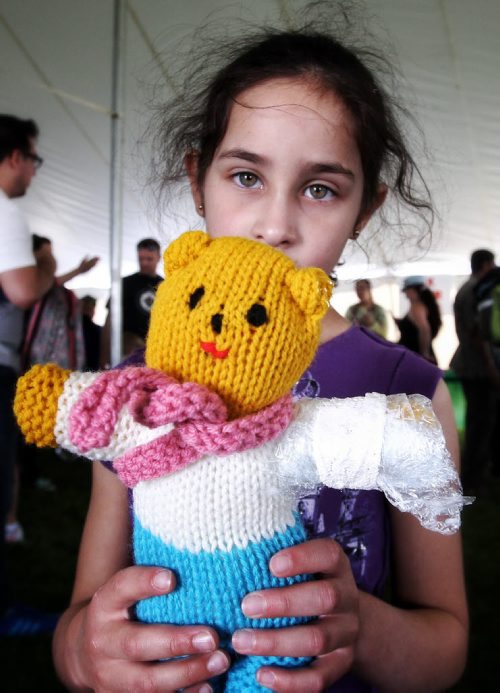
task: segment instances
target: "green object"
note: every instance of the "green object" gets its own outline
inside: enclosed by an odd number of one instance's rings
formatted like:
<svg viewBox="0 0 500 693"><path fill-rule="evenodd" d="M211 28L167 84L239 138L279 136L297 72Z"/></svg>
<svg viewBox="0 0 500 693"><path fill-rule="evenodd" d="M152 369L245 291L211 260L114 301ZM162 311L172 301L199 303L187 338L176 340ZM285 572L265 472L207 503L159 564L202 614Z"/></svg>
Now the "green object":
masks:
<svg viewBox="0 0 500 693"><path fill-rule="evenodd" d="M466 403L465 397L461 383L457 376L452 370L448 370L443 377L449 390L452 402L457 428L460 434L463 434L465 427Z"/></svg>
<svg viewBox="0 0 500 693"><path fill-rule="evenodd" d="M500 343L500 284L497 284L492 291L492 298L491 321L490 327L491 329L491 335L492 341L496 343Z"/></svg>

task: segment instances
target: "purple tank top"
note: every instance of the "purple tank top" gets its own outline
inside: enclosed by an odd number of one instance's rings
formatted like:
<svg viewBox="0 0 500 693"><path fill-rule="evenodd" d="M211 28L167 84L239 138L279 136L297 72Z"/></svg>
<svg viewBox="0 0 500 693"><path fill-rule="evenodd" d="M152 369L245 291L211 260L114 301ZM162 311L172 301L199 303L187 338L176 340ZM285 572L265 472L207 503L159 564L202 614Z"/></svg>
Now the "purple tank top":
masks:
<svg viewBox="0 0 500 693"><path fill-rule="evenodd" d="M372 332L353 326L345 332L320 346L313 362L294 389L295 397L343 397L360 396L372 391L387 394L422 394L432 399L441 374L440 370L417 355L398 345L386 341ZM299 506L305 524L313 537L330 536L339 542L349 558L357 585L364 591L377 595L381 594L388 574L390 539L389 519L385 500L382 493L375 491L336 490L323 488L316 494L302 499ZM350 673L327 690L337 693L366 693L376 690Z"/></svg>

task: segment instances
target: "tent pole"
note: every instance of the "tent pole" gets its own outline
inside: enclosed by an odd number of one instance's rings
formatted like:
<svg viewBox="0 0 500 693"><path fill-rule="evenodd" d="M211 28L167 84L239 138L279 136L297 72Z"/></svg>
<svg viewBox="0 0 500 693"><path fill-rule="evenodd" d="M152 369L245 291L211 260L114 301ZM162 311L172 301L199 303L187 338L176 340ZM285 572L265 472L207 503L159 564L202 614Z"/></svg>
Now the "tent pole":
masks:
<svg viewBox="0 0 500 693"><path fill-rule="evenodd" d="M111 104L111 131L110 136L111 144L110 167L110 199L109 230L111 287L110 304L111 330L110 340L112 365L119 363L122 357L122 323L121 296L122 292L121 279L123 179L121 164L121 140L120 133L123 126L122 114L120 110L120 96L122 72L121 65L121 50L123 30L124 5L122 0L114 0L113 9L113 30Z"/></svg>

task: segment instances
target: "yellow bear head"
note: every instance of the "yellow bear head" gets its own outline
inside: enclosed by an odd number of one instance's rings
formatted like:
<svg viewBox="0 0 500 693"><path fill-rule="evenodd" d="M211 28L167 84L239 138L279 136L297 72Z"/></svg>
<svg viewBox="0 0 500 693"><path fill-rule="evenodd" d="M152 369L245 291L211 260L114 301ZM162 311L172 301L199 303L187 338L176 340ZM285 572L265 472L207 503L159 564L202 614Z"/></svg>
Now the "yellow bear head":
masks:
<svg viewBox="0 0 500 693"><path fill-rule="evenodd" d="M321 320L327 310L332 286L324 271L315 268L299 269L282 253L261 243L234 237L227 237L211 240L203 231L186 232L170 245L164 253L165 281L160 285L152 310L146 349L146 365L171 374L181 381L191 381L207 386L223 398L232 418L255 412L270 404L288 392L310 363L318 346Z"/></svg>

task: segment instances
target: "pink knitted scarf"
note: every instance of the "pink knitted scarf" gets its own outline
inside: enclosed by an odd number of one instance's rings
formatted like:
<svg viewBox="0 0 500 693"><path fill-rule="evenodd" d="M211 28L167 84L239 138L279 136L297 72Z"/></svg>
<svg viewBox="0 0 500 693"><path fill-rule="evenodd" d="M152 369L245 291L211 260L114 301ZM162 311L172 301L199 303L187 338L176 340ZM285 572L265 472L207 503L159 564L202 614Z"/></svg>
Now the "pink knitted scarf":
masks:
<svg viewBox="0 0 500 693"><path fill-rule="evenodd" d="M278 436L291 422L293 411L292 397L289 393L260 411L232 421L227 421L227 409L221 398L205 387L191 382L181 383L170 376L146 367L130 367L102 373L80 396L70 412L69 428L70 440L83 453L95 448L106 447L111 441L120 410L126 404L134 421L151 428L171 423L175 428L152 441L131 449L114 460L113 465L121 480L130 488L140 481L159 477L178 470L208 454L224 455L254 448Z"/></svg>

